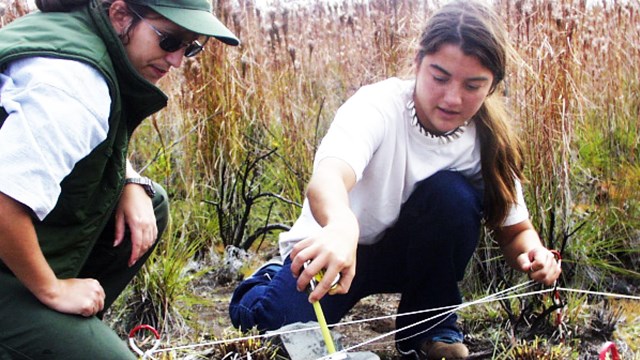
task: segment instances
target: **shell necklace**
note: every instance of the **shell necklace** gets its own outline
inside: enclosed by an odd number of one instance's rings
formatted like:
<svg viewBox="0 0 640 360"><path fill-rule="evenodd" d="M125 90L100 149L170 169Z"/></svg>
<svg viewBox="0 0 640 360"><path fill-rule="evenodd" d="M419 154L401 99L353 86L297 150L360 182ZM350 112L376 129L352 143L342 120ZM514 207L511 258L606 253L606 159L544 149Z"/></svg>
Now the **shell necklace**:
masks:
<svg viewBox="0 0 640 360"><path fill-rule="evenodd" d="M458 138L463 134L467 125L469 121L467 121L462 125L452 130L445 133L435 133L424 127L422 123L419 120L415 106L414 100L410 100L407 104L407 108L411 111L412 120L412 124L418 128L419 132L429 138L433 139L437 139L439 143L444 144L449 143Z"/></svg>

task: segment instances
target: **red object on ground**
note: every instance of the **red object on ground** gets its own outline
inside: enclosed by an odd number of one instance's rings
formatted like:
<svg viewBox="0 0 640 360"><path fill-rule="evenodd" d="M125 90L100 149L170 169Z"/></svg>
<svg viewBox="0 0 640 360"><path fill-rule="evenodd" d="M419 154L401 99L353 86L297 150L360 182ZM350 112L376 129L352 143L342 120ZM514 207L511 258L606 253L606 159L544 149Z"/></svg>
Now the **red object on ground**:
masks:
<svg viewBox="0 0 640 360"><path fill-rule="evenodd" d="M135 327L130 331L129 336L129 345L133 351L137 354L143 359L145 359L159 347L160 343L160 334L156 329L149 325L142 324ZM155 340L153 345L149 350L145 351L139 348L137 344L136 345L135 334L141 330L147 330L152 332L155 337Z"/></svg>
<svg viewBox="0 0 640 360"><path fill-rule="evenodd" d="M129 338L130 338L134 337L137 332L143 329L145 329L151 331L157 339L160 339L160 336L157 330L151 326L146 324L142 324L135 327L131 330L129 334Z"/></svg>
<svg viewBox="0 0 640 360"><path fill-rule="evenodd" d="M599 360L609 360L607 359L616 360L620 360L620 357L616 346L615 343L611 342L606 342L600 349L599 356ZM606 355L610 353L612 357L608 358Z"/></svg>

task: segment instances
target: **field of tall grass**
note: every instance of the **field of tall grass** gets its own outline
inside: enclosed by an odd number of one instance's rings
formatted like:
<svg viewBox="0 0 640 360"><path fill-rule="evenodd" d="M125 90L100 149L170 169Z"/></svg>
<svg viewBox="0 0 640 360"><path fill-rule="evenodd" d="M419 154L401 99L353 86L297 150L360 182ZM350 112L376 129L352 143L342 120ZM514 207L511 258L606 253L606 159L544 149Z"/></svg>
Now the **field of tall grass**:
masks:
<svg viewBox="0 0 640 360"><path fill-rule="evenodd" d="M139 322L151 323L177 337L189 338L198 306L208 302L193 291L193 284L214 273L218 283L232 284L273 252L279 231L291 225L297 216L311 168L314 151L339 105L361 86L393 76L412 77L417 38L429 14L438 7L439 1L401 0L345 1L338 3L315 2L305 7L284 1L257 8L252 0L217 0L214 12L242 39L242 46L235 48L212 43L202 55L186 63L160 85L171 97L169 107L151 118L136 133L130 156L136 167L165 186L172 200L172 221L154 256L111 314L112 321L127 329ZM587 290L638 295L640 256L640 7L638 0L610 0L588 6L585 0L496 0L495 6L505 20L517 55L511 64L502 92L526 146L526 196L533 222L549 247L563 251L562 286ZM567 295L566 320L571 335L564 341L540 341L539 333L526 333L514 325L501 328L505 341L494 341L495 358L582 358L581 343L587 335L626 344L626 356L640 357L640 305L637 301L621 302L595 296ZM462 287L466 298L472 298L522 282L523 277L505 268L490 233L486 233L469 269L475 276L468 276ZM502 303L500 307L462 314L471 329L479 330L483 318L513 319L526 312L532 317L549 307L544 299ZM233 256L229 246L244 250L248 256Z"/></svg>

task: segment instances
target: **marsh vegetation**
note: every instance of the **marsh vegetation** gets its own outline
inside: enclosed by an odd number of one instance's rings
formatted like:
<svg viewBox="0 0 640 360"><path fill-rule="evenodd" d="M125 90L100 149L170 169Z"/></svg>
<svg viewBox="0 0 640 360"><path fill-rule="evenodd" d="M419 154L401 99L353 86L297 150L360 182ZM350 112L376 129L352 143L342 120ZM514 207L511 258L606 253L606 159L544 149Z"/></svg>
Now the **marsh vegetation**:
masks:
<svg viewBox="0 0 640 360"><path fill-rule="evenodd" d="M411 77L417 35L435 5L431 1L387 0L319 2L304 6L284 2L256 9L253 0L215 1L215 13L243 40L239 48L212 45L195 60L189 60L160 85L171 95L170 107L149 119L136 133L130 156L136 167L165 186L172 200L170 228L147 266L107 317L125 335L135 324L146 323L158 328L169 346L203 343L215 339L234 338L225 309L235 283L276 252L277 233L291 225L297 216L311 168L314 151L338 106L362 85L392 76ZM559 284L566 288L639 296L640 276L640 3L636 0L607 0L588 6L585 0L496 0L496 6L508 25L515 53L505 85L498 94L505 97L526 146L526 195L533 221L548 246L562 251L564 271ZM563 333L554 323L553 295L542 295L485 303L461 311L471 351L480 357L502 359L591 359L602 342L615 341L625 359L640 359L640 301L563 291ZM506 269L491 234L486 232L468 270L471 274L462 285L466 300L477 299L526 281L526 277ZM393 296L362 303L351 318L367 317L392 311ZM390 331L392 324L381 323L344 331L354 344L379 331ZM198 356L221 359L220 350L194 349L163 353L164 359ZM372 344L365 348L391 360L396 355L388 343ZM27 9L20 0L5 9L4 23ZM238 353L257 343L226 347Z"/></svg>

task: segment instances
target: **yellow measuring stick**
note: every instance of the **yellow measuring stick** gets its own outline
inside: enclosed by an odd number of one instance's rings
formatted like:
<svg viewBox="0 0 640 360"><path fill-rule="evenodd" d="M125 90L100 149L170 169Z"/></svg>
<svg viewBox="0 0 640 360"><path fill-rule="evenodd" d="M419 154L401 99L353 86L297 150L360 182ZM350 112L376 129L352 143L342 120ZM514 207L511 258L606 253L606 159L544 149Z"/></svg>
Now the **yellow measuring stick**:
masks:
<svg viewBox="0 0 640 360"><path fill-rule="evenodd" d="M320 328L321 332L327 348L329 356L330 355L336 352L335 346L332 337L326 320L319 301L316 301L312 303ZM324 275L324 271L322 270L314 276L311 280L309 286L307 290L309 293L314 290L317 285L322 279ZM340 278L340 274L338 274L332 283L332 288L336 287ZM311 261L304 262L305 269Z"/></svg>
<svg viewBox="0 0 640 360"><path fill-rule="evenodd" d="M336 352L335 346L327 323L319 301L316 301L312 303L320 328L321 332L327 348L328 354L332 354Z"/></svg>

